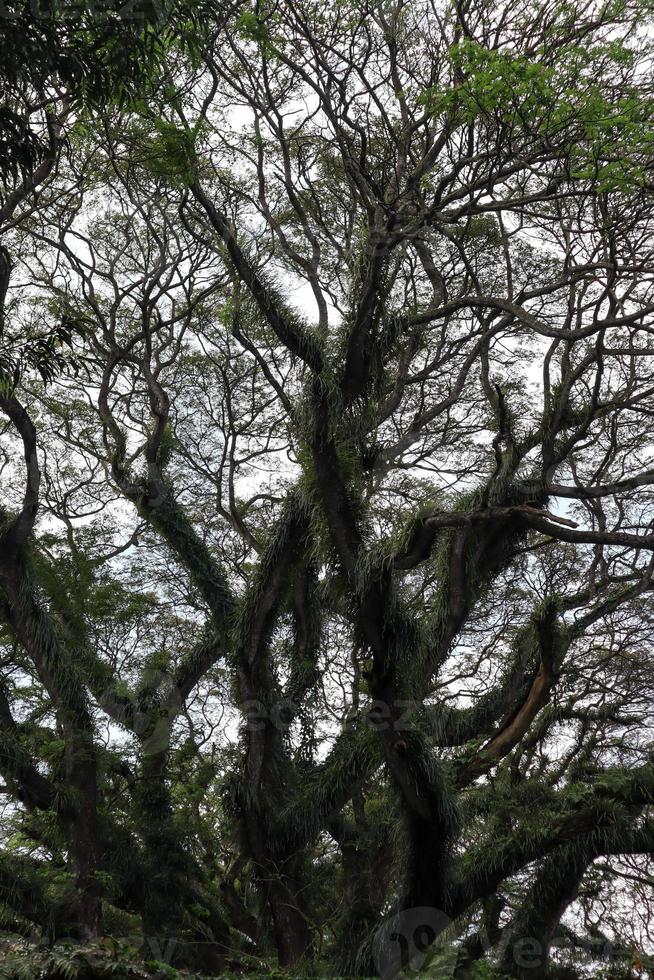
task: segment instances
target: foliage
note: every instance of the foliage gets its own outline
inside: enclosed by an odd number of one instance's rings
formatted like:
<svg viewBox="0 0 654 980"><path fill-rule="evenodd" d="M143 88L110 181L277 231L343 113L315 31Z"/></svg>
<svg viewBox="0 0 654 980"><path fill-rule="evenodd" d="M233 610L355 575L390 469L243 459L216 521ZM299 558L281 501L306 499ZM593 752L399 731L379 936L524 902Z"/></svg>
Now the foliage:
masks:
<svg viewBox="0 0 654 980"><path fill-rule="evenodd" d="M654 807L653 660L654 455L652 441L654 266L652 10L641 0L493 4L422 0L189 4L176 0L125 16L124 5L6 4L0 146L0 474L0 883L1 977L393 977L512 978L652 975Z"/></svg>

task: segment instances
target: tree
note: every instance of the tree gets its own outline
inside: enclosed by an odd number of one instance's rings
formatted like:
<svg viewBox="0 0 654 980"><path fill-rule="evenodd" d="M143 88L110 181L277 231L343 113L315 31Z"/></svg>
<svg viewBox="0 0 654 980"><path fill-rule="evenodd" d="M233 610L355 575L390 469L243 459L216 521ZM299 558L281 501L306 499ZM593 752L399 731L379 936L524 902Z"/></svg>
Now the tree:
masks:
<svg viewBox="0 0 654 980"><path fill-rule="evenodd" d="M136 10L130 5L115 3L68 8L55 4L12 2L2 5L2 77L5 100L0 111L0 311L0 406L22 441L27 470L26 489L19 516L11 519L3 510L3 556L0 569L6 616L15 637L30 651L39 679L59 709L68 799L58 800L58 791L44 783L35 765L16 755L16 746L8 745L5 751L29 782L17 795L29 807L38 798L41 806L55 807L65 828L69 863L75 874L79 925L84 936L91 939L100 933L100 890L96 875L100 828L97 810L96 762L91 719L82 681L71 666L71 657L34 600L24 556L36 514L40 481L33 424L14 390L25 368L34 369L44 382L68 362L60 348L72 345L72 324L64 309L53 327L45 317L40 324L4 329L13 304L6 300L17 259L12 254L13 233L29 221L53 183L64 146L77 142L95 113L113 103L121 104L148 93L168 68L161 63L162 53L181 48L192 50L186 35L197 23L185 5L143 5ZM7 738L17 734L9 702L3 705ZM169 25L170 15L184 16L183 24Z"/></svg>
<svg viewBox="0 0 654 980"><path fill-rule="evenodd" d="M652 105L648 8L643 3L432 4L425 0L324 5L283 0L224 10L207 21L208 39L190 54L172 46L153 97L109 104L69 147L45 192L13 233L20 267L8 288L7 328L15 338L38 323L64 322L72 349L45 378L6 375L6 468L23 479L7 496L1 580L6 628L0 762L18 836L7 840L5 904L14 930L93 936L78 896L92 893L94 917L103 904L108 932L169 950L178 963L211 975L283 968L323 975L394 977L410 961L455 976L562 976L562 944L630 977L650 968L649 916L640 935L622 913L651 885L654 673L651 660L654 469L648 423L653 395Z"/></svg>

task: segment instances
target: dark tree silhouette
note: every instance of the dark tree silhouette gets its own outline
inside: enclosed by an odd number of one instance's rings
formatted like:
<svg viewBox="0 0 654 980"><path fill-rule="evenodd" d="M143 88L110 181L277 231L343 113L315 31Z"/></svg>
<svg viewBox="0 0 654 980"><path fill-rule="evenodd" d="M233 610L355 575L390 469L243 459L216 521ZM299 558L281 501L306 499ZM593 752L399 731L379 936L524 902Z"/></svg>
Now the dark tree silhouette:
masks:
<svg viewBox="0 0 654 980"><path fill-rule="evenodd" d="M0 562L3 633L0 764L9 801L0 882L9 931L57 940L71 933L92 941L101 931L204 974L390 976L415 968L453 977L516 976L650 975L654 675L651 654L654 545L652 410L654 390L653 104L648 10L640 2L516 4L281 0L204 9L191 47L183 16L124 98L81 96L43 181L27 178L5 238L14 265L4 284L3 453L8 477ZM83 969L109 969L93 943Z"/></svg>

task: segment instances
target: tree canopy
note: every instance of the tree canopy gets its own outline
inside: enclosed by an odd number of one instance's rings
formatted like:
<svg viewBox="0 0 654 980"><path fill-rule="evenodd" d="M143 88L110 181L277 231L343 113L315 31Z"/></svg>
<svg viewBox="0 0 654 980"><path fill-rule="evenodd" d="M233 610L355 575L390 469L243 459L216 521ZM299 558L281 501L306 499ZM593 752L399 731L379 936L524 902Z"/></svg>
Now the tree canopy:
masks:
<svg viewBox="0 0 654 980"><path fill-rule="evenodd" d="M191 4L3 4L5 105L0 112L0 461L3 483L0 511L0 978L242 976L520 978L654 976L654 632L654 101L652 8L645 0L331 0L262 0Z"/></svg>

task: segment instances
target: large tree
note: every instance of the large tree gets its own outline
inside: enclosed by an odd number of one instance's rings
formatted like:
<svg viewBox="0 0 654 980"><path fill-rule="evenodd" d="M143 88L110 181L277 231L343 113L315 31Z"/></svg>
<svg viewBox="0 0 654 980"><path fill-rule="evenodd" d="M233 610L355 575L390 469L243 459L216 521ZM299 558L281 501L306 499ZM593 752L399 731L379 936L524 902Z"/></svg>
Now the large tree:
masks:
<svg viewBox="0 0 654 980"><path fill-rule="evenodd" d="M294 974L390 977L413 967L438 975L539 977L562 971L560 944L574 945L573 977L611 957L610 976L647 971L652 923L646 911L654 831L652 604L654 545L652 410L654 391L653 101L649 9L643 2L514 4L283 0L222 8L206 15L203 43L164 45L164 68L144 98L113 99L84 116L51 162L49 181L8 232L15 267L5 295L5 337L13 350L43 324L49 339L4 371L6 493L0 571L3 636L0 765L9 801L0 879L8 930L55 939L104 931L211 975L286 968Z"/></svg>
<svg viewBox="0 0 654 980"><path fill-rule="evenodd" d="M27 319L15 316L16 297L22 297L21 285L11 282L22 262L23 234L44 202L82 189L80 183L66 179L65 149L73 150L93 124L100 125L100 113L113 105L123 105L152 94L169 76L173 51L193 52L196 41L189 34L202 35L196 19L206 7L175 2L136 5L110 1L100 5L9 1L0 10L3 105L0 109L0 407L21 439L27 470L26 491L18 518L2 510L3 531L0 578L6 617L14 636L30 649L38 678L60 709L68 798L56 804L65 831L67 862L76 883L76 918L82 936L95 938L101 930L100 887L96 875L101 828L97 808L97 761L93 741L93 725L82 680L71 667L71 651L65 650L30 595L29 572L24 559L37 510L40 476L33 425L16 389L23 372L31 370L45 382L76 357L65 357L61 348L73 348L71 330L76 328L65 308ZM35 765L27 777L33 780L32 790L45 802L49 793ZM45 260L37 239L30 239L31 268L39 268ZM3 703L3 718L15 735L10 703ZM30 806L30 790L18 797ZM15 746L7 745L8 756L14 756Z"/></svg>

